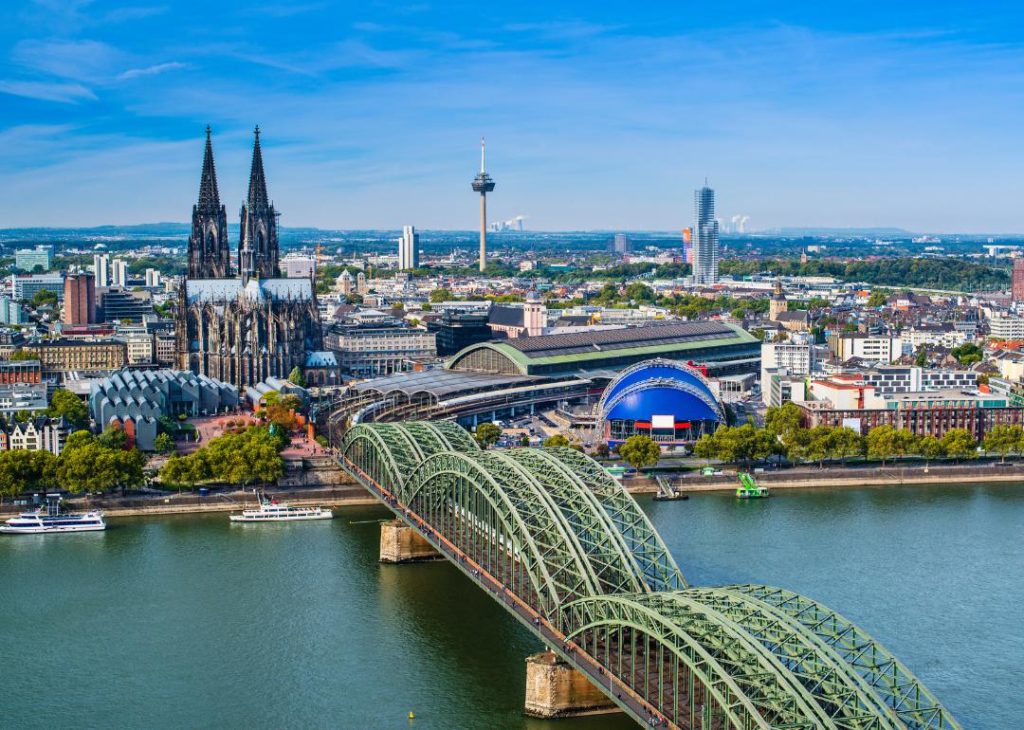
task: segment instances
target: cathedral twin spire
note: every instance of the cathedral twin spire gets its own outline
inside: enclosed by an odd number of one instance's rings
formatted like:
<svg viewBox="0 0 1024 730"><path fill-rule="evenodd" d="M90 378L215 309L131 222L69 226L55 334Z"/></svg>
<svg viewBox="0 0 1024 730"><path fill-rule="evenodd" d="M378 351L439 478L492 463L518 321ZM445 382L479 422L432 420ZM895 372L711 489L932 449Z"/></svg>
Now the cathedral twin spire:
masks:
<svg viewBox="0 0 1024 730"><path fill-rule="evenodd" d="M278 276L279 250L277 228L277 213L269 199L257 126L255 130L255 138L247 199L241 207L241 228L238 252L238 272L244 281L253 278L273 278ZM193 209L192 232L189 239L188 256L189 262L188 275L190 279L231 278L230 247L227 232L226 209L220 202L213 156L210 126L206 130L206 140L198 203Z"/></svg>

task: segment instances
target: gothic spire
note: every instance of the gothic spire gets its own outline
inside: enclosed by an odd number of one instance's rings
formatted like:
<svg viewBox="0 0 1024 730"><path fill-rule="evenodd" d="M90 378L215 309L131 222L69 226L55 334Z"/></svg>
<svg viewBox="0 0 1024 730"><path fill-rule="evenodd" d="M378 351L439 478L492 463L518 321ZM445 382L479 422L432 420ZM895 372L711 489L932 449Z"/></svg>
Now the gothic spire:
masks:
<svg viewBox="0 0 1024 730"><path fill-rule="evenodd" d="M257 125L254 131L255 137L247 202L250 210L259 208L269 205L269 201L263 164L259 137L260 131Z"/></svg>
<svg viewBox="0 0 1024 730"><path fill-rule="evenodd" d="M208 211L217 211L220 207L219 195L216 177L211 137L211 128L207 124L206 131L206 138L204 158L198 202L198 209Z"/></svg>

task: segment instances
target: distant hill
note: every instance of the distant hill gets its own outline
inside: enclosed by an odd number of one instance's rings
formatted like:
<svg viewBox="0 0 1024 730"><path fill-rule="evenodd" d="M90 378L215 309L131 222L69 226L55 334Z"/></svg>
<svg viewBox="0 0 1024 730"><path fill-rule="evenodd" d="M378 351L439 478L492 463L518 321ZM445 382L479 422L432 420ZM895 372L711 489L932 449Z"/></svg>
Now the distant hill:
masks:
<svg viewBox="0 0 1024 730"><path fill-rule="evenodd" d="M783 227L761 230L762 234L796 237L813 236L841 237L849 236L898 238L905 238L917 235L916 233L902 228L888 227L859 228L827 227L818 228L813 227Z"/></svg>

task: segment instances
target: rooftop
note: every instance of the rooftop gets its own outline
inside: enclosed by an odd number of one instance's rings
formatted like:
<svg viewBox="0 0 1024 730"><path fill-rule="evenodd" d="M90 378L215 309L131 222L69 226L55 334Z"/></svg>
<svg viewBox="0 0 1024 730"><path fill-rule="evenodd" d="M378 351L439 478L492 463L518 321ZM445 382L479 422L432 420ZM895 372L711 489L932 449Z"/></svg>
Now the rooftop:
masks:
<svg viewBox="0 0 1024 730"><path fill-rule="evenodd" d="M421 393L427 394L437 399L482 390L487 390L514 385L523 385L533 382L533 378L521 376L495 375L480 373L435 369L418 372L400 373L363 382L352 387L359 393L374 392L384 395L399 393L408 396Z"/></svg>

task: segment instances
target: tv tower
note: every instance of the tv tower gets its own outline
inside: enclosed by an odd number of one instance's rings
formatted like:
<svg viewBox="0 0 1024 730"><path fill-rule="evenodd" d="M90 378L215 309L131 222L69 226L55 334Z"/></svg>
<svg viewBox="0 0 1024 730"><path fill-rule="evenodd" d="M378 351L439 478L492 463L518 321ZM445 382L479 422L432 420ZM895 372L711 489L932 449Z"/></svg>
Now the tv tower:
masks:
<svg viewBox="0 0 1024 730"><path fill-rule="evenodd" d="M486 264L486 235L487 226L486 203L486 194L494 190L495 183L485 170L485 144L483 136L481 142L481 162L480 171L472 183L472 189L480 194L480 247L479 270L484 272Z"/></svg>

